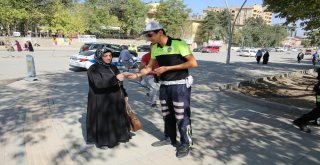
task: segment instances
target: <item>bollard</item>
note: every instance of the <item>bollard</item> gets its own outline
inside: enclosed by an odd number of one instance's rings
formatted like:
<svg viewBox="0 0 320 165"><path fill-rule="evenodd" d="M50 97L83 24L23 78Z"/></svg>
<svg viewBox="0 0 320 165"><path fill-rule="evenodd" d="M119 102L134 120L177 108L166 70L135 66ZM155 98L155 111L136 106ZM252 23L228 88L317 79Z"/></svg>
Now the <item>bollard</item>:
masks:
<svg viewBox="0 0 320 165"><path fill-rule="evenodd" d="M35 68L34 59L32 55L26 55L27 69L27 78L26 76L25 80L30 81L35 81L39 79L36 76L36 72Z"/></svg>

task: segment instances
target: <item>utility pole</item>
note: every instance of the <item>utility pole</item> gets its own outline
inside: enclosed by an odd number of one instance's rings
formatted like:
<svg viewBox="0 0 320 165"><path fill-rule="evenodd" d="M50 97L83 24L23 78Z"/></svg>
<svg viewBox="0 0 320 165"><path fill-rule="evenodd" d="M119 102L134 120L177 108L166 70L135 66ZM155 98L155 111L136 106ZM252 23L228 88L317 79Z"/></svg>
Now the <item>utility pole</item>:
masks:
<svg viewBox="0 0 320 165"><path fill-rule="evenodd" d="M224 0L228 11L229 21L229 25L228 32L229 30L228 43L228 50L227 55L226 64L230 64L230 59L231 47L233 34L235 23L243 7L247 1L247 0L244 1L234 20L233 25L232 23L230 11L227 1L228 0Z"/></svg>

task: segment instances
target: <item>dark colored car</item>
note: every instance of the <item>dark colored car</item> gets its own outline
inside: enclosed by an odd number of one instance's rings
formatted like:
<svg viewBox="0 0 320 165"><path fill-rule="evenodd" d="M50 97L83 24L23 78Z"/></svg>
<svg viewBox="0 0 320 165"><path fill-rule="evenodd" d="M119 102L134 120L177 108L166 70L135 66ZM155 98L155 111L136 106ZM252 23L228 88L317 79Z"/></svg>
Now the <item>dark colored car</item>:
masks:
<svg viewBox="0 0 320 165"><path fill-rule="evenodd" d="M150 45L141 45L137 47L137 51L140 52L149 52L151 50Z"/></svg>
<svg viewBox="0 0 320 165"><path fill-rule="evenodd" d="M80 52L78 53L89 51L94 51L94 53L97 49L108 48L112 49L116 51L120 51L122 50L121 46L116 44L102 43L86 43L80 48ZM139 56L138 55L137 52L133 51L129 51L131 50L128 51L135 57Z"/></svg>
<svg viewBox="0 0 320 165"><path fill-rule="evenodd" d="M201 52L204 47L199 47L194 49L193 48L193 52Z"/></svg>

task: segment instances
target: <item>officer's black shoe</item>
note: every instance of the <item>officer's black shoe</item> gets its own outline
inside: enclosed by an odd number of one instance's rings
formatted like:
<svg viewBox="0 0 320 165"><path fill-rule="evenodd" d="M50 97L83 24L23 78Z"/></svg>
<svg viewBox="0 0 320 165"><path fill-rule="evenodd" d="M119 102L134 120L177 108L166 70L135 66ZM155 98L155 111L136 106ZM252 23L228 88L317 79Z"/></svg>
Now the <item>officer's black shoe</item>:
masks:
<svg viewBox="0 0 320 165"><path fill-rule="evenodd" d="M177 149L176 156L177 158L181 158L187 156L189 154L190 148L191 147L186 147L182 145L180 145Z"/></svg>
<svg viewBox="0 0 320 165"><path fill-rule="evenodd" d="M307 133L311 133L311 131L309 127L307 125L298 123L295 119L293 122L293 124L300 128L300 130Z"/></svg>

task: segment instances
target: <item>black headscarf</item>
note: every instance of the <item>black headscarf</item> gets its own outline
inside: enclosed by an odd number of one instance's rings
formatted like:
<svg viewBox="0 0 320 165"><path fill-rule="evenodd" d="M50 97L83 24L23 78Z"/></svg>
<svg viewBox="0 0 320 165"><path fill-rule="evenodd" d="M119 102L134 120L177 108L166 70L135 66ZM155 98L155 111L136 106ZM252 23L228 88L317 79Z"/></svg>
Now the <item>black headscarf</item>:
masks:
<svg viewBox="0 0 320 165"><path fill-rule="evenodd" d="M106 63L103 61L102 56L106 53L110 52L113 57L112 52L113 51L106 49L98 49L95 53L95 54L94 58L97 63L105 66L110 66L112 62L111 60L111 63Z"/></svg>

